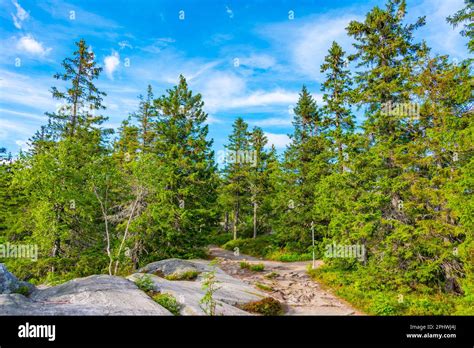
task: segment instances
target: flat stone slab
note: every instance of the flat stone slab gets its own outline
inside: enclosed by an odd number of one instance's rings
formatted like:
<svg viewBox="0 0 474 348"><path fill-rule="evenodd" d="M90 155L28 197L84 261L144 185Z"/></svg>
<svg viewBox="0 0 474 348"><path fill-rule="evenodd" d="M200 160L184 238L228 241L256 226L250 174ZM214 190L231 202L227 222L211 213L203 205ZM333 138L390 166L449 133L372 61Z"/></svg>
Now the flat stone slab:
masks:
<svg viewBox="0 0 474 348"><path fill-rule="evenodd" d="M44 289L36 289L29 298L18 294L8 294L0 295L0 315L172 315L170 312L155 302L132 282L120 277L104 275L95 275L87 277L75 279L60 285Z"/></svg>
<svg viewBox="0 0 474 348"><path fill-rule="evenodd" d="M168 293L175 297L181 305L181 315L207 315L200 305L200 301L206 293L201 289L203 277L206 272L215 270L216 281L219 288L215 293L214 296L218 304L216 308L216 315L253 315L236 307L236 306L250 302L257 301L267 297L267 295L238 279L230 276L218 267L209 265L209 261L201 260L187 260L183 263L176 264L174 259L169 259L149 264L140 270L147 270L153 274L135 273L127 278L134 282L144 276L150 277L154 284L154 290L163 293ZM171 281L155 275L156 271L160 270L164 275L171 274L177 271L181 267L187 267L201 272L195 281L181 280Z"/></svg>
<svg viewBox="0 0 474 348"><path fill-rule="evenodd" d="M22 288L26 288L28 293L30 293L35 290L34 285L23 281L19 281L13 274L9 272L4 264L0 263L0 294L9 294L14 293L18 291Z"/></svg>

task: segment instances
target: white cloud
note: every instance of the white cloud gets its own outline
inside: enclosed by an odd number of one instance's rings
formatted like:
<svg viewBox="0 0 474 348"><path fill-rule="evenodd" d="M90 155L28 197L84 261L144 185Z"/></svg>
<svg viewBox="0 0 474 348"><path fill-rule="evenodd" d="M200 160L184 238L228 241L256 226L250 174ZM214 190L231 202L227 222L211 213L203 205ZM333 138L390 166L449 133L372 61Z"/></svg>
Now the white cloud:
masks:
<svg viewBox="0 0 474 348"><path fill-rule="evenodd" d="M279 105L283 104L285 105L295 103L298 99L298 93L290 92L282 89L278 89L273 91L265 91L261 90L257 91L241 96L234 98L227 104L229 108L251 107L258 106Z"/></svg>
<svg viewBox="0 0 474 348"><path fill-rule="evenodd" d="M289 105L296 102L298 98L298 93L291 92L283 89L275 89L270 91L262 90L248 90L246 82L243 78L232 73L222 72L211 72L196 82L196 89L200 91L203 96L206 109L212 112L225 110L254 107L258 108L275 105Z"/></svg>
<svg viewBox="0 0 474 348"><path fill-rule="evenodd" d="M34 120L36 120L44 121L48 118L45 116L40 116L40 115L36 113L22 112L14 110L4 109L5 108L0 108L0 113L9 114L11 115L18 116Z"/></svg>
<svg viewBox="0 0 474 348"><path fill-rule="evenodd" d="M36 40L29 34L21 37L17 44L17 49L27 53L29 54L36 55L42 57L46 56L51 50L51 48L45 48L42 43Z"/></svg>
<svg viewBox="0 0 474 348"><path fill-rule="evenodd" d="M429 47L433 49L434 53L443 54L448 54L454 58L461 59L468 58L469 54L466 48L467 39L462 37L459 33L462 29L462 26L453 29L451 25L446 22L446 18L465 6L464 0L452 0L448 1L442 0L422 0L419 4L408 9L407 20L411 23L415 21L417 17L426 16L426 25L420 28L415 34L418 39L425 39Z"/></svg>
<svg viewBox="0 0 474 348"><path fill-rule="evenodd" d="M142 50L149 53L156 54L161 52L171 44L175 42L175 39L168 37L161 37L163 38L159 38L153 39L152 43L146 46L139 48Z"/></svg>
<svg viewBox="0 0 474 348"><path fill-rule="evenodd" d="M286 147L291 141L287 134L278 134L274 133L264 132L265 135L268 139L268 146L274 145L276 149L282 149Z"/></svg>
<svg viewBox="0 0 474 348"><path fill-rule="evenodd" d="M122 41L117 44L119 45L121 50L125 49L123 48L128 48L133 49L133 46L132 45L127 42L129 41Z"/></svg>
<svg viewBox="0 0 474 348"><path fill-rule="evenodd" d="M18 135L29 136L33 135L35 127L33 126L28 126L23 122L19 122L11 121L4 119L0 119L0 139L9 139L13 134Z"/></svg>
<svg viewBox="0 0 474 348"><path fill-rule="evenodd" d="M17 0L12 0L13 5L16 7L16 15L12 13L12 16L14 24L17 29L21 29L22 27L22 22L29 18L29 13L24 9L20 5Z"/></svg>
<svg viewBox="0 0 474 348"><path fill-rule="evenodd" d="M347 13L341 16L340 13L336 16L330 13L306 18L299 21L297 26L291 21L269 25L260 30L262 35L269 38L274 42L277 51L281 51L281 55L286 58L293 67L295 72L302 74L306 78L321 81L323 76L320 72L320 67L333 41L337 41L345 50L349 51L352 49L350 36L348 37L345 29L351 20L360 20L364 17L356 14L351 14L348 9Z"/></svg>
<svg viewBox="0 0 474 348"><path fill-rule="evenodd" d="M0 89L3 93L0 93L0 104L5 105L14 104L37 110L39 115L43 114L46 110L54 110L55 101L52 98L49 89L54 83L54 81L51 76L44 76L36 75L33 77L26 75L14 73L4 70L0 70L1 79L0 82Z"/></svg>
<svg viewBox="0 0 474 348"><path fill-rule="evenodd" d="M120 58L118 52L114 52L110 55L105 57L104 62L104 69L107 76L112 80L115 79L113 75L116 70L120 64Z"/></svg>
<svg viewBox="0 0 474 348"><path fill-rule="evenodd" d="M226 12L231 20L234 16L234 14L232 10L227 6L226 7Z"/></svg>
<svg viewBox="0 0 474 348"><path fill-rule="evenodd" d="M264 69L268 69L272 67L276 64L276 59L271 56L264 54L256 54L248 57L243 57L245 58L240 59L240 64L244 66L247 66L253 68Z"/></svg>
<svg viewBox="0 0 474 348"><path fill-rule="evenodd" d="M259 120L252 120L248 122L249 124L261 127L270 127L274 126L287 127L292 125L292 116L290 115L287 117L275 117L267 118Z"/></svg>
<svg viewBox="0 0 474 348"><path fill-rule="evenodd" d="M25 152L30 150L31 148L30 144L27 141L23 140L16 140L15 143L21 150Z"/></svg>

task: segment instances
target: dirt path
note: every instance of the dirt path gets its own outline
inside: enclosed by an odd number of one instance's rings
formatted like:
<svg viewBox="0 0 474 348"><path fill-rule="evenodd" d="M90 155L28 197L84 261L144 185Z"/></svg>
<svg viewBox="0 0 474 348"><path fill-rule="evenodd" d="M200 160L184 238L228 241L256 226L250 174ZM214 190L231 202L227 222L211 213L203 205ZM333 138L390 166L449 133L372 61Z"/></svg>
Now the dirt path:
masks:
<svg viewBox="0 0 474 348"><path fill-rule="evenodd" d="M319 284L311 279L306 272L307 267L310 262L283 262L262 260L246 255L234 255L234 253L217 247L211 246L209 250L210 255L220 259L220 266L226 273L258 288L283 303L287 310L286 315L360 315L362 314L345 302L322 288ZM266 266L264 272L254 272L240 268L240 262L244 260L251 263L262 263ZM315 266L319 267L323 262L317 261ZM257 283L268 289L257 287Z"/></svg>

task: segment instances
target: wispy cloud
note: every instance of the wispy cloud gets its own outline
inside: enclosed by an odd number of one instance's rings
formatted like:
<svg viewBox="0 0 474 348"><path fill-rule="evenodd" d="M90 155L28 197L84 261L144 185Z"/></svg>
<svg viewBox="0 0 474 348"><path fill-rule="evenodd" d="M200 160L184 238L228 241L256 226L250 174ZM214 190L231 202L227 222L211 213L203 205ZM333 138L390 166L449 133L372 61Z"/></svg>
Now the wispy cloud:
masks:
<svg viewBox="0 0 474 348"><path fill-rule="evenodd" d="M98 14L85 10L80 7L61 0L48 0L37 3L39 6L50 14L53 18L58 20L67 21L71 24L75 24L83 27L92 28L113 29L117 29L121 27L116 22Z"/></svg>
<svg viewBox="0 0 474 348"><path fill-rule="evenodd" d="M226 12L231 20L234 16L234 14L232 10L229 6L226 6Z"/></svg>
<svg viewBox="0 0 474 348"><path fill-rule="evenodd" d="M292 125L292 117L289 112L287 116L266 118L258 120L251 120L250 119L249 124L261 127L288 127Z"/></svg>
<svg viewBox="0 0 474 348"><path fill-rule="evenodd" d="M351 20L361 20L363 16L353 13L345 13L342 17L339 12L336 17L332 13L320 14L322 15L310 16L296 21L289 21L278 23L268 25L258 30L260 34L269 39L274 43L276 51L288 61L286 62L292 66L294 73L298 73L304 77L312 79L320 82L323 76L320 72L320 67L333 41L337 41L340 44L348 51L351 47L351 39L347 36L345 28Z"/></svg>
<svg viewBox="0 0 474 348"><path fill-rule="evenodd" d="M426 16L426 25L418 30L415 34L418 40L425 39L429 47L432 48L435 54L448 54L454 58L459 59L464 59L468 57L468 52L466 48L467 39L462 37L459 33L462 28L454 28L446 22L446 18L465 6L464 0L452 0L448 1L442 0L423 0L416 5L408 9L407 18L409 22L414 22L418 16Z"/></svg>
<svg viewBox="0 0 474 348"><path fill-rule="evenodd" d="M12 2L16 9L16 14L11 13L14 24L14 26L18 29L22 29L22 22L28 19L29 17L29 13L19 4L17 0L12 0Z"/></svg>
<svg viewBox="0 0 474 348"><path fill-rule="evenodd" d="M38 75L32 76L12 72L5 70L0 70L0 74L1 78L0 83L0 89L3 91L0 94L0 102L4 105L14 105L17 107L23 107L40 111L41 114L48 110L54 110L55 102L51 96L49 89L51 85L57 83L49 76Z"/></svg>

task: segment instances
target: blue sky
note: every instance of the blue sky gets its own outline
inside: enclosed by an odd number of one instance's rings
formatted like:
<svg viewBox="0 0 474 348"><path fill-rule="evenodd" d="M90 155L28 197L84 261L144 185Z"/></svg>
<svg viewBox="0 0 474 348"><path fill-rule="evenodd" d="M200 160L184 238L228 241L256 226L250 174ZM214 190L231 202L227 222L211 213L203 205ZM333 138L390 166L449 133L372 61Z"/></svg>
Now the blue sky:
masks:
<svg viewBox="0 0 474 348"><path fill-rule="evenodd" d="M69 1L57 0L0 0L0 146L17 153L38 128L47 121L44 112L54 110L59 102L51 99L50 86L62 86L52 75L61 70L60 62L74 51L74 42L83 37L90 45L104 71L96 85L109 95L105 98L109 126L116 128L138 106L137 95L145 93L147 84L154 86L155 95L160 95L177 82L179 74L183 74L194 91L202 94L209 117L210 137L214 138L215 151L222 149L236 117L242 116L251 126L259 125L264 129L270 141L282 150L288 142L287 134L291 132L291 109L296 102L301 86L305 83L320 105L321 100L319 67L332 41L337 40L347 52L353 52L351 41L344 31L350 20L362 20L372 6L384 6L385 1L287 0L238 0L229 1L207 0L176 0L172 1L132 0ZM444 22L446 17L463 7L463 0L408 0L408 21L413 21L418 16L427 15L427 25L416 33L417 40L425 39L435 53L448 54L454 61L467 58L466 39Z"/></svg>

